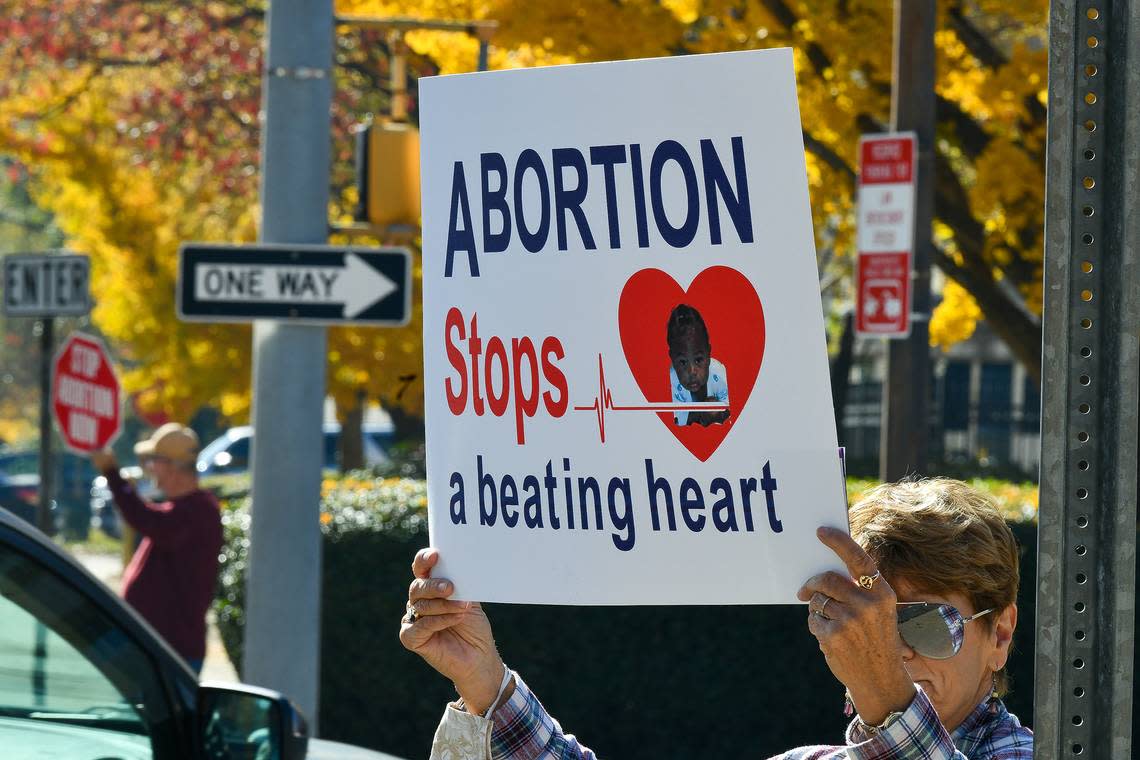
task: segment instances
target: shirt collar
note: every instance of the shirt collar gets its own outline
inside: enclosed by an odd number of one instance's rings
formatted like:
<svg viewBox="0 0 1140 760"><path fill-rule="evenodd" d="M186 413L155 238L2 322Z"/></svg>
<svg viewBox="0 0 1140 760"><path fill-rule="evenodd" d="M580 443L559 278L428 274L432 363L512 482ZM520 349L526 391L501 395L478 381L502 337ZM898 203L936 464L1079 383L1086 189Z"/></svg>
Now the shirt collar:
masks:
<svg viewBox="0 0 1140 760"><path fill-rule="evenodd" d="M954 743L965 754L970 754L967 750L969 746L978 744L987 737L993 724L1002 720L1007 712L1003 702L995 696L987 695L952 733L951 737Z"/></svg>

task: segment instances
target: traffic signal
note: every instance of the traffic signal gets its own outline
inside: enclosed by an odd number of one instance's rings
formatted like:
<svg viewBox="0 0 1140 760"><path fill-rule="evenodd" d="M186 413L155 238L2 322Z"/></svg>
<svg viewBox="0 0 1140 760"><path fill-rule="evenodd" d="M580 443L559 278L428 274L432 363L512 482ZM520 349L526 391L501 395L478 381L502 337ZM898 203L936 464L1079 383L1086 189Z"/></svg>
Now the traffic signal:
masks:
<svg viewBox="0 0 1140 760"><path fill-rule="evenodd" d="M379 227L406 226L419 226L420 219L419 132L413 125L400 121L375 121L357 133L356 158L358 197L356 220Z"/></svg>

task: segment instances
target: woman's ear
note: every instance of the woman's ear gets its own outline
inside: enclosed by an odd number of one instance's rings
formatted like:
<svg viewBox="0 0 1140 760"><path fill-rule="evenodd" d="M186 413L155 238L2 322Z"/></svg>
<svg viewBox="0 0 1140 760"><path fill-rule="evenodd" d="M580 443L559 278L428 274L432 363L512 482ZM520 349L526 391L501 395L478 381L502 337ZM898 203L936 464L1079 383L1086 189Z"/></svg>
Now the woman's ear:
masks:
<svg viewBox="0 0 1140 760"><path fill-rule="evenodd" d="M1008 658L1013 634L1016 627L1018 611L1016 603L1012 603L998 613L994 624L993 635L993 643L994 647L991 657L991 667L995 672L1004 667Z"/></svg>

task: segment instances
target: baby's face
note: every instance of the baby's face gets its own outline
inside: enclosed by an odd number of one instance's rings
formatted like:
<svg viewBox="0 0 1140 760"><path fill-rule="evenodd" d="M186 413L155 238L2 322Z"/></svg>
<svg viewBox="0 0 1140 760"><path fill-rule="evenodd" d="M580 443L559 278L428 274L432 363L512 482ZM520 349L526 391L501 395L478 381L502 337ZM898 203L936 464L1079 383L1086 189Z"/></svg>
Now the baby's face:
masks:
<svg viewBox="0 0 1140 760"><path fill-rule="evenodd" d="M710 354L710 344L697 331L691 330L680 335L670 347L670 356L673 368L680 382L691 392L705 393L708 381Z"/></svg>

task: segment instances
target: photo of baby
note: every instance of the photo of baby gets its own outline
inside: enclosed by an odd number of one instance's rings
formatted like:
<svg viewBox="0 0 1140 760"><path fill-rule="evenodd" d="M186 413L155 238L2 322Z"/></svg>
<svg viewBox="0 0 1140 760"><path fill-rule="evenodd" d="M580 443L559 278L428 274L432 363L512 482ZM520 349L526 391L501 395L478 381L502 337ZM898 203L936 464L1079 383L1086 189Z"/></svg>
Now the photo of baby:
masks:
<svg viewBox="0 0 1140 760"><path fill-rule="evenodd" d="M711 355L712 346L706 325L698 310L686 304L679 304L670 313L667 328L667 343L671 365L669 378L673 403L716 402L728 404L728 385L725 367ZM727 421L730 413L728 409L717 411L674 411L674 423L679 426L698 424L705 426Z"/></svg>

